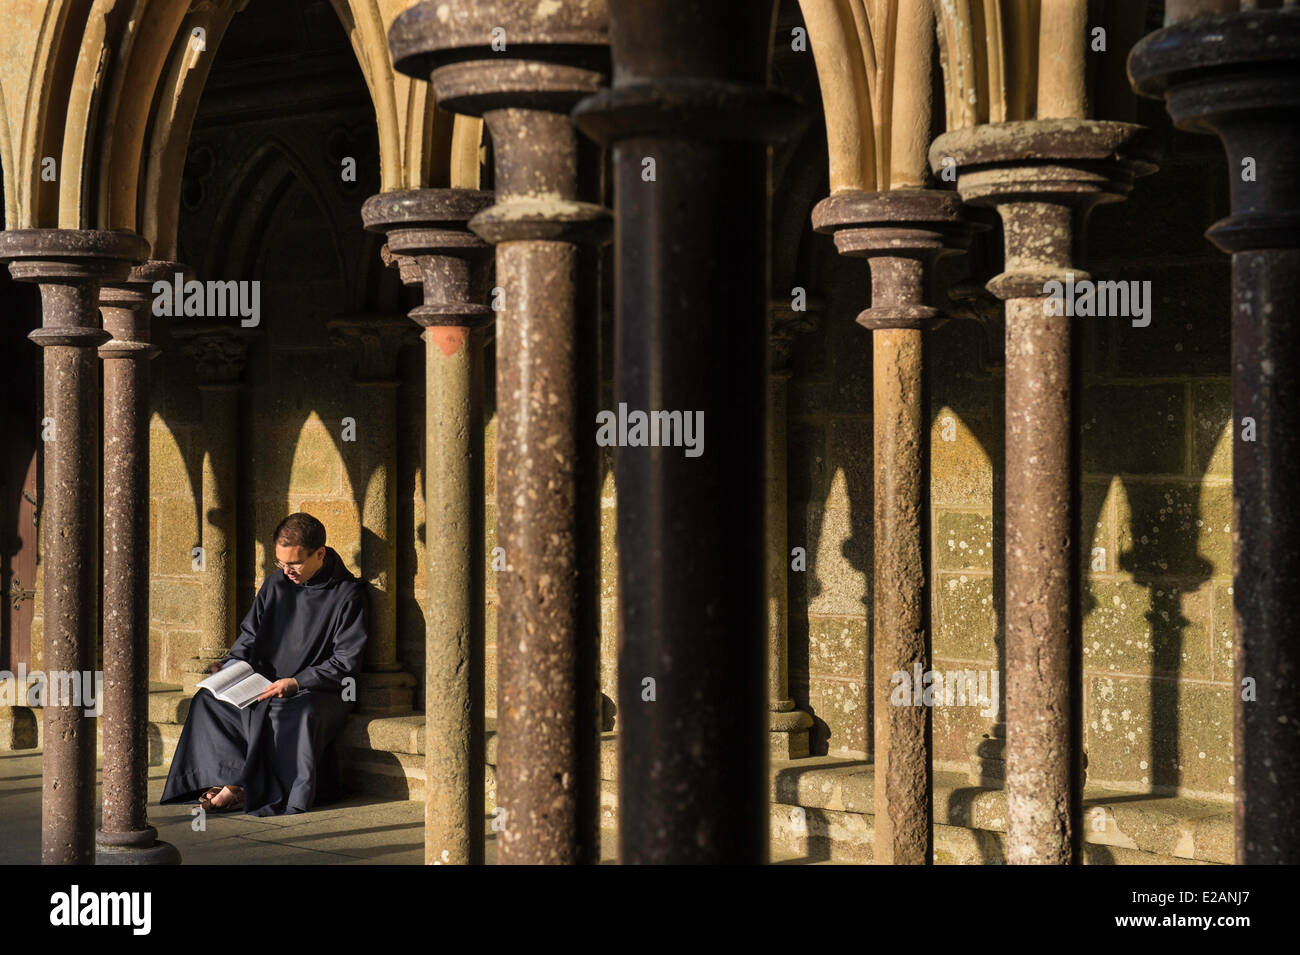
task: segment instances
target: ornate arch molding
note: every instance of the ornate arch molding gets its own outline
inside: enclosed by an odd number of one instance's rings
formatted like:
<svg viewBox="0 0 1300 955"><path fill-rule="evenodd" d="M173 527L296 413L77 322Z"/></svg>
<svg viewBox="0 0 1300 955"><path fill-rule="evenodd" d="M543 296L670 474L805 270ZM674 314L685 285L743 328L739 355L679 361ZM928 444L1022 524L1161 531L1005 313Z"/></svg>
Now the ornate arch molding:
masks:
<svg viewBox="0 0 1300 955"><path fill-rule="evenodd" d="M189 12L174 37L163 76L154 99L135 220L141 233L152 243L154 258L172 260L177 257L177 242L183 172L195 116L215 57L207 52L217 50L233 17L246 3L231 1L217 4L197 3ZM207 50L200 51L192 38L199 28L205 32Z"/></svg>
<svg viewBox="0 0 1300 955"><path fill-rule="evenodd" d="M339 277L347 289L347 301L354 304L356 279L338 240L342 227L333 214L334 205L319 190L316 180L307 167L286 143L274 138L260 143L242 162L215 220L213 234L229 237L227 242L214 243L200 274L206 276L253 278L256 265L264 247L268 227L280 207L287 185L295 181L306 190L324 220L330 223L331 244Z"/></svg>
<svg viewBox="0 0 1300 955"><path fill-rule="evenodd" d="M925 184L933 108L930 79L933 50L937 48L943 77L944 125L949 130L982 124L1041 118L1132 118L1134 99L1124 74L1122 55L1141 34L1148 2L1136 0L799 0L816 61L826 120L831 192L915 187ZM1090 55L1092 29L1105 29L1107 53Z"/></svg>
<svg viewBox="0 0 1300 955"><path fill-rule="evenodd" d="M931 97L930 69L935 35L933 6L928 2L902 2L898 0L799 0L816 61L825 113L831 193L852 190L870 191L923 185L927 176L926 155L930 133Z"/></svg>
<svg viewBox="0 0 1300 955"><path fill-rule="evenodd" d="M1142 34L1148 0L933 0L945 90L946 126L950 130L988 123L1055 118L1132 119L1136 103L1124 70L1123 56ZM1105 30L1105 52L1090 53L1095 28Z"/></svg>
<svg viewBox="0 0 1300 955"><path fill-rule="evenodd" d="M40 180L42 160L46 157L61 158L64 129L63 119L67 112L79 45L91 7L91 0L61 0L57 3L40 0L13 0L0 6L0 31L7 39L0 61L0 92L5 108L2 118L8 147L4 156L6 180L10 187L6 191L6 222L10 228L53 226L58 221L58 189Z"/></svg>
<svg viewBox="0 0 1300 955"><path fill-rule="evenodd" d="M6 0L0 8L0 30L7 38L0 60L0 154L7 180L5 220L9 227L117 228L134 230L149 239L156 257L174 258L182 172L193 120L212 62L231 19L249 0ZM386 190L435 185L478 185L481 121L437 113L427 84L394 73L386 41L387 28L410 0L330 0L349 37L371 95L379 134L382 188ZM41 182L41 162L46 156L59 159L57 184ZM197 28L204 30L202 50L193 35Z"/></svg>
<svg viewBox="0 0 1300 955"><path fill-rule="evenodd" d="M380 141L382 191L438 186L476 188L479 184L479 151L482 141L482 120L436 110L432 90L426 81L414 80L394 70L386 35L394 20L411 5L411 0L330 0L349 38L374 102Z"/></svg>

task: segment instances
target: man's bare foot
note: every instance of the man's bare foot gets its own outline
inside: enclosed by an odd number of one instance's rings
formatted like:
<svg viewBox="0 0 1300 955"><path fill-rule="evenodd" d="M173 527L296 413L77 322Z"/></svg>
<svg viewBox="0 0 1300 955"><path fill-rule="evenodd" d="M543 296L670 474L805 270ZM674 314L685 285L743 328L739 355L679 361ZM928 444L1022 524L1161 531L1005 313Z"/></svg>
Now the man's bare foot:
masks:
<svg viewBox="0 0 1300 955"><path fill-rule="evenodd" d="M243 805L243 789L237 786L227 785L221 791L212 801L213 808L218 810L223 809L236 809Z"/></svg>
<svg viewBox="0 0 1300 955"><path fill-rule="evenodd" d="M223 787L213 787L200 798L200 806L205 810L233 810L243 806L243 791L241 787L228 785Z"/></svg>

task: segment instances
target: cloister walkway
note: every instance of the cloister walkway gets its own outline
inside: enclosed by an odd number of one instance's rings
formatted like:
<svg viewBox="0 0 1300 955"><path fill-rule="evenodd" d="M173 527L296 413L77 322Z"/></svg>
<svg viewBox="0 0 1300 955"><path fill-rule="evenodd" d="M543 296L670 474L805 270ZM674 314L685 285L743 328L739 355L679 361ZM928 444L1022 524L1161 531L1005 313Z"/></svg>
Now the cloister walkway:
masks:
<svg viewBox="0 0 1300 955"><path fill-rule="evenodd" d="M160 839L177 847L185 864L215 865L284 864L315 865L351 864L422 865L424 803L417 800L391 800L362 794L310 813L279 817L255 817L242 814L208 813L205 831L194 831L190 805L157 806L168 771L165 766L149 766L149 822L158 829ZM41 749L0 754L0 811L6 822L4 840L0 841L0 865L39 865L41 837ZM613 864L617 843L614 831L603 829L601 862ZM495 839L487 820L486 862L496 862ZM776 860L792 864L809 861L784 853ZM101 805L100 774L96 768L96 806Z"/></svg>

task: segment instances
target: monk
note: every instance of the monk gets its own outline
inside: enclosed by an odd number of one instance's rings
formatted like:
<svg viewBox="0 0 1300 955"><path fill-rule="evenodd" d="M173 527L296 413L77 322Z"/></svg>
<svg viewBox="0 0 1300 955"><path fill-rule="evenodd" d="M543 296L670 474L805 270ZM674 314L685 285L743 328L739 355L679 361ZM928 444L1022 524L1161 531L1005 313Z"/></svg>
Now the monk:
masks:
<svg viewBox="0 0 1300 955"><path fill-rule="evenodd" d="M364 584L349 572L333 549L326 546L326 527L309 514L295 512L280 522L273 535L278 570L267 577L242 623L237 641L213 671L242 660L273 683L255 701L242 710L201 689L193 699L163 791L162 805L197 801L206 810L243 810L250 815L265 816L306 812L317 802L318 792L331 797L339 785L332 768L321 762L355 705L356 685L367 635L367 602Z"/></svg>

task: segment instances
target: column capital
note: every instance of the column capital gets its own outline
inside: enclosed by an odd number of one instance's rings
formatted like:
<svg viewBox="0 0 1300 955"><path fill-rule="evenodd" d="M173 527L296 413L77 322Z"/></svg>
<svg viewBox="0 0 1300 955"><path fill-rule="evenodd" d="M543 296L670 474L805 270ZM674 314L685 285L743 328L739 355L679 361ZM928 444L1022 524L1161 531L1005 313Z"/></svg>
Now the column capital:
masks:
<svg viewBox="0 0 1300 955"><path fill-rule="evenodd" d="M162 350L150 340L150 320L154 283L160 281L171 282L176 271L191 277L189 267L174 261L151 260L132 268L125 280L105 283L100 288L99 302L103 317L104 328L113 338L98 349L101 359L155 358Z"/></svg>
<svg viewBox="0 0 1300 955"><path fill-rule="evenodd" d="M141 236L125 231L49 229L25 229L0 232L0 262L7 262L14 280L37 283L41 289L43 305L43 325L29 334L30 339L43 347L63 345L97 347L111 336L99 326L98 300L100 284L125 279L133 265L148 258L149 244Z"/></svg>
<svg viewBox="0 0 1300 955"><path fill-rule="evenodd" d="M869 329L926 327L941 316L940 309L925 304L931 267L939 258L968 249L974 230L983 227L963 215L961 198L955 192L925 189L900 189L877 192L852 191L834 194L821 201L813 210L812 221L815 231L832 234L839 253L872 259L872 307L861 312L856 321Z"/></svg>
<svg viewBox="0 0 1300 955"><path fill-rule="evenodd" d="M173 330L173 336L184 343L181 351L195 362L200 388L237 388L254 334L242 329L231 328L228 324L202 321L191 321Z"/></svg>
<svg viewBox="0 0 1300 955"><path fill-rule="evenodd" d="M423 303L408 314L421 327L444 325L471 327L492 324L493 310L481 301L486 292L485 281L491 251L487 243L468 229L469 220L493 203L492 191L464 189L418 189L377 194L367 199L362 208L363 223L368 230L386 235L388 255L396 259L404 284L423 286Z"/></svg>
<svg viewBox="0 0 1300 955"><path fill-rule="evenodd" d="M1005 315L1002 300L997 296L982 282L973 278L967 278L953 284L948 290L949 305L947 312L950 317L975 321L982 328L981 349L981 364L987 372L1005 367Z"/></svg>
<svg viewBox="0 0 1300 955"><path fill-rule="evenodd" d="M598 204L579 200L578 190L599 178L579 175L579 144L567 111L602 87L610 71L607 19L604 0L543 4L546 14L522 0L443 0L420 3L398 16L389 32L389 43L397 70L430 82L440 106L453 112L483 117L494 137L496 204L477 212L468 226L489 243L530 240L599 244L609 240L612 229L610 212Z"/></svg>
<svg viewBox="0 0 1300 955"><path fill-rule="evenodd" d="M623 139L644 136L687 135L697 140L775 142L794 136L809 120L792 95L759 86L701 77L634 82L598 91L575 108L572 115L577 127L594 141L609 146Z"/></svg>
<svg viewBox="0 0 1300 955"><path fill-rule="evenodd" d="M776 298L769 299L769 368L773 377L787 379L793 374L790 366L794 341L801 334L817 329L825 301L818 297L809 297L804 310L795 310L788 300Z"/></svg>
<svg viewBox="0 0 1300 955"><path fill-rule="evenodd" d="M1152 131L1137 124L1077 119L1047 119L983 125L951 131L937 138L929 150L930 165L937 172L954 165L958 172L957 189L965 203L996 208L1004 221L1005 271L987 285L1001 299L1041 297L1046 282L1089 277L1073 266L1081 256L1083 228L1088 214L1096 204L1124 200L1137 178L1155 171L1159 152L1158 139Z"/></svg>
<svg viewBox="0 0 1300 955"><path fill-rule="evenodd" d="M701 4L692 0L661 0L652 4L637 0L609 0L610 16L618 26L611 31L615 69L613 88L601 90L574 109L573 119L584 134L606 146L629 137L670 136L699 141L771 142L791 136L808 121L794 98L754 80L766 74L765 52L770 44L771 17L739 17L725 4Z"/></svg>
<svg viewBox="0 0 1300 955"><path fill-rule="evenodd" d="M419 332L410 322L400 317L387 315L360 315L333 319L327 323L331 344L354 351L356 359L354 378L359 383L387 383L396 384L398 355L402 347L418 339Z"/></svg>
<svg viewBox="0 0 1300 955"><path fill-rule="evenodd" d="M567 112L576 102L600 88L609 72L608 24L605 0L580 3L566 2L539 5L526 0L426 0L399 14L388 31L388 43L397 71L431 83L440 107L454 113L480 117L495 109L512 108Z"/></svg>
<svg viewBox="0 0 1300 955"><path fill-rule="evenodd" d="M1300 138L1300 7L1253 10L1186 20L1148 35L1132 49L1128 62L1129 77L1138 94L1163 100L1175 125L1182 130L1215 135L1222 140L1228 157L1232 215L1212 225L1206 236L1225 252L1300 247L1300 186L1291 167Z"/></svg>

